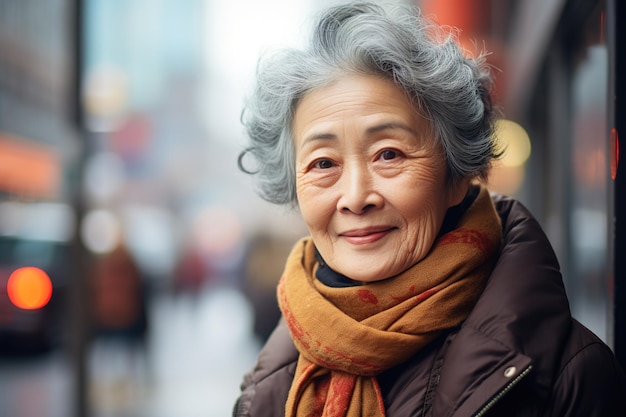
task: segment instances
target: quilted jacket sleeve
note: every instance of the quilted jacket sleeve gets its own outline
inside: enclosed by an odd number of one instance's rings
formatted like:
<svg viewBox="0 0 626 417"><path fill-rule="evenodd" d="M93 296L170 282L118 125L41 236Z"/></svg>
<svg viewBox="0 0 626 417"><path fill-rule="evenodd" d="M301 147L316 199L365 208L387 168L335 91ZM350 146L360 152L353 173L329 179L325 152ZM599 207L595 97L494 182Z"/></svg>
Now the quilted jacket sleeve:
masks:
<svg viewBox="0 0 626 417"><path fill-rule="evenodd" d="M289 335L287 328L282 319L261 351L254 369L246 374L241 385L241 394L235 405L233 412L233 417L273 417L284 415L284 409L287 396L295 371L298 353Z"/></svg>
<svg viewBox="0 0 626 417"><path fill-rule="evenodd" d="M560 372L555 382L551 407L547 415L553 416L582 417L626 417L626 377L610 348L579 323L575 321L568 346L564 354Z"/></svg>

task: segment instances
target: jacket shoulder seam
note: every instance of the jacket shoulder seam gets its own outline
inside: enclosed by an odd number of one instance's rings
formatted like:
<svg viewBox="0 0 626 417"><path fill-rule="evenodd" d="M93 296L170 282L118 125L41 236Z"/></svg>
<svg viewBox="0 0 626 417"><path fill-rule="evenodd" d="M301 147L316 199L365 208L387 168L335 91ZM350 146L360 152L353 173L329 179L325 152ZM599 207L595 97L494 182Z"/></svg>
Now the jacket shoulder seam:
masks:
<svg viewBox="0 0 626 417"><path fill-rule="evenodd" d="M556 380L558 382L564 374L565 370L569 368L574 361L579 358L582 353L596 346L597 346L604 352L608 347L603 343L599 341L594 340L594 341L589 342L582 346L571 355L569 357L565 363L559 368L558 374Z"/></svg>
<svg viewBox="0 0 626 417"><path fill-rule="evenodd" d="M255 378L255 384L256 384L260 383L274 375L279 372L283 371L290 366L294 364L298 360L292 360L274 369L271 372L265 373L265 371L263 376L259 378ZM257 372L255 372L256 376Z"/></svg>

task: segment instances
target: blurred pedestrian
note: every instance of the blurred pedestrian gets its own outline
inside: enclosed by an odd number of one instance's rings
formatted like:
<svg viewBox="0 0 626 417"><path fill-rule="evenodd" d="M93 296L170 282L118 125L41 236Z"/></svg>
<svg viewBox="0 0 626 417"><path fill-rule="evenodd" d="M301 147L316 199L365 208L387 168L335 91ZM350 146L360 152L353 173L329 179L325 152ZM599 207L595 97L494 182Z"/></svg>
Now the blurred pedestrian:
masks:
<svg viewBox="0 0 626 417"><path fill-rule="evenodd" d="M99 256L94 261L92 294L93 300L93 327L96 337L107 337L143 343L148 330L146 291L139 267L126 247L120 245L110 252Z"/></svg>
<svg viewBox="0 0 626 417"><path fill-rule="evenodd" d="M280 317L280 312L277 302L275 289L282 270L284 261L290 251L293 242L288 239L274 235L265 231L261 231L253 236L247 248L244 261L242 289L246 297L250 302L254 311L254 334L260 342L265 343L275 327Z"/></svg>

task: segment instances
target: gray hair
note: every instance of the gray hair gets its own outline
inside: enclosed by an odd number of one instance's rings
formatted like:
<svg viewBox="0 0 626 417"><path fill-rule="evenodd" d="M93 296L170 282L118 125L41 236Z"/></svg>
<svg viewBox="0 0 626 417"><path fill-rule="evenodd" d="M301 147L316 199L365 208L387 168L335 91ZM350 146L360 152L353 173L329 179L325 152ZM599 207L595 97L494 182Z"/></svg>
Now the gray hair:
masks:
<svg viewBox="0 0 626 417"><path fill-rule="evenodd" d="M495 114L491 101L490 93L493 82L483 51L477 58L466 57L456 41L455 33L433 23L421 15L417 9L398 8L387 10L373 3L360 2L330 8L322 14L307 49L286 49L258 61L256 86L242 113L242 122L251 140L251 145L240 154L238 162L241 171L256 175L258 190L261 197L270 202L279 204L296 203L294 142L291 129L295 109L300 99L309 92L324 86L346 74L362 74L382 76L394 81L408 96L430 123L436 140L440 142L445 152L449 183L469 178L486 179L492 160L498 156L493 134ZM245 162L248 154L254 158L254 168L247 168Z"/></svg>

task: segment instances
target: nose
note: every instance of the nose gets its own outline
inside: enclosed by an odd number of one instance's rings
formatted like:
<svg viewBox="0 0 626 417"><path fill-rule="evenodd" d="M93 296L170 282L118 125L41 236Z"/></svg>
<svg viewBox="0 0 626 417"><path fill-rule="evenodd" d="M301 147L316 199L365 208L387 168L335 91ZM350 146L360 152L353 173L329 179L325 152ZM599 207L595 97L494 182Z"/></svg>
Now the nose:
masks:
<svg viewBox="0 0 626 417"><path fill-rule="evenodd" d="M381 194L376 190L375 183L373 176L363 164L355 164L353 165L345 165L339 182L340 190L340 196L337 202L337 210L346 213L361 214L373 208L382 206L383 198Z"/></svg>

